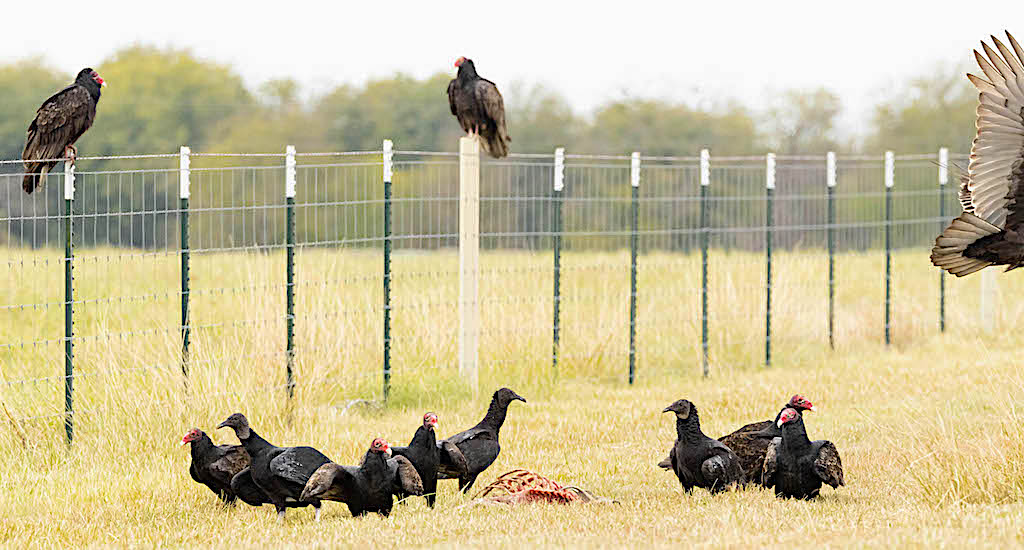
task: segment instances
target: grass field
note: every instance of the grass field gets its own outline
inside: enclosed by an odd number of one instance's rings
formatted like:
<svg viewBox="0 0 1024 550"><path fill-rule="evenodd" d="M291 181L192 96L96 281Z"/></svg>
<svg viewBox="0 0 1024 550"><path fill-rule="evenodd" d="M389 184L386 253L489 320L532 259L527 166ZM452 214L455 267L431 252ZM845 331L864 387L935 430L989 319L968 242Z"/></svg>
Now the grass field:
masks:
<svg viewBox="0 0 1024 550"><path fill-rule="evenodd" d="M640 257L637 384L625 384L628 343L628 254L569 253L564 257L562 359L557 373L551 370L551 255L492 251L483 256L480 396L462 387L456 365L457 260L453 253L399 254L395 260L393 396L387 406L338 407L355 398L379 399L381 352L379 253L302 250L298 257L296 397L290 404L284 396L283 255L275 254L196 255L193 262L195 345L187 388L178 363L178 256L87 249L76 263L76 410L76 442L70 450L63 444L62 411L62 263L53 252L0 250L11 278L0 289L0 305L36 304L1 311L2 343L2 401L9 417L0 424L1 541L12 547L127 546L534 546L830 546L1004 547L1022 544L1024 465L1021 407L1024 390L1017 349L1024 340L1012 330L1022 311L1012 298L1024 289L1017 274L999 275L998 316L984 323L976 317L979 277L947 282L948 332L937 332L938 276L920 249L894 255L893 346L882 343L884 284L882 254L842 254L837 259L836 351L828 350L825 328L825 260L819 251L777 253L773 289L773 367L764 369L764 265L759 254L711 252L711 377L700 377L699 257L656 253ZM281 526L270 509L225 508L187 476L188 453L177 442L194 425L225 442L234 436L212 428L231 412L244 411L259 432L275 444L312 444L340 463L355 463L375 436L406 444L426 409L440 413L440 436L456 432L478 421L494 388L511 385L530 402L513 404L502 435L503 453L480 482L521 466L617 500L620 504L573 507L460 508L466 501L448 481L434 511L419 499L396 509L390 518L351 518L343 505L328 504L322 523L313 523L311 510L292 511ZM659 411L682 396L697 403L706 433L717 436L747 422L771 417L792 393L802 392L821 409L805 417L811 437L833 440L842 454L848 485L813 502L785 502L755 488L712 497L704 491L683 495L674 476L655 467L675 438L673 419Z"/></svg>

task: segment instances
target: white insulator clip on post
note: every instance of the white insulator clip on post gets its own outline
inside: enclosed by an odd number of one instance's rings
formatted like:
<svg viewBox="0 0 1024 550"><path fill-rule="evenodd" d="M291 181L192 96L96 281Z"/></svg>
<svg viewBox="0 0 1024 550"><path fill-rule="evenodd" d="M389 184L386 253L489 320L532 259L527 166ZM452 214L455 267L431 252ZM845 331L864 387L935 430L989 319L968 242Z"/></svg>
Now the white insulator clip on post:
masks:
<svg viewBox="0 0 1024 550"><path fill-rule="evenodd" d="M296 151L294 145L288 145L286 148L285 167L286 185L285 194L286 198L295 198L296 194Z"/></svg>
<svg viewBox="0 0 1024 550"><path fill-rule="evenodd" d="M885 151L885 186L891 189L894 185L894 171L895 159L893 151Z"/></svg>
<svg viewBox="0 0 1024 550"><path fill-rule="evenodd" d="M565 152L564 148L560 147L555 149L554 158L554 169L553 190L560 193L564 188L564 168Z"/></svg>
<svg viewBox="0 0 1024 550"><path fill-rule="evenodd" d="M181 146L179 154L179 199L190 199L190 148L186 146Z"/></svg>
<svg viewBox="0 0 1024 550"><path fill-rule="evenodd" d="M641 160L639 152L633 152L631 156L631 186L635 187L639 187L640 181L640 174Z"/></svg>
<svg viewBox="0 0 1024 550"><path fill-rule="evenodd" d="M75 192L75 174L74 163L65 160L64 165L64 200L73 200Z"/></svg>
<svg viewBox="0 0 1024 550"><path fill-rule="evenodd" d="M766 188L774 191L776 182L776 153L768 153L766 156Z"/></svg>
<svg viewBox="0 0 1024 550"><path fill-rule="evenodd" d="M827 187L835 187L837 182L836 173L836 156L835 152L829 151L826 156L826 179Z"/></svg>
<svg viewBox="0 0 1024 550"><path fill-rule="evenodd" d="M944 147L939 149L939 172L938 176L940 185L946 185L948 182L948 164L949 162L948 149Z"/></svg>
<svg viewBox="0 0 1024 550"><path fill-rule="evenodd" d="M708 149L702 149L700 153L700 184L707 187L710 183L710 154Z"/></svg>
<svg viewBox="0 0 1024 550"><path fill-rule="evenodd" d="M384 183L391 183L393 175L393 141L385 138L382 145L382 178Z"/></svg>

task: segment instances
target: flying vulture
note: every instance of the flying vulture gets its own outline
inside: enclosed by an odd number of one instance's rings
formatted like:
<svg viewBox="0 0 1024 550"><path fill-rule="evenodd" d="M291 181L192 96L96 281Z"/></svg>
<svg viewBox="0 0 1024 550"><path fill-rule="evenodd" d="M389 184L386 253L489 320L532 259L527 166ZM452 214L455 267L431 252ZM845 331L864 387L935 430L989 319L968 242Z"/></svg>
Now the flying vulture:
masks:
<svg viewBox="0 0 1024 550"><path fill-rule="evenodd" d="M1006 34L1012 50L993 35L992 40L998 53L982 41L982 47L988 59L975 49L975 57L986 78L968 74L968 78L980 91L977 113L977 135L973 142L967 176L960 186L959 198L964 210L937 239L930 256L933 264L959 277L971 274L991 265L1007 265L1007 272L1024 264L1024 153L1024 51L1011 34Z"/></svg>
<svg viewBox="0 0 1024 550"><path fill-rule="evenodd" d="M739 459L726 445L719 441L706 436L701 430L697 408L688 400L680 399L665 408L662 412L673 412L676 417L677 438L669 456L670 463L684 490L689 493L694 487L702 487L714 493L742 484L744 480L744 474Z"/></svg>
<svg viewBox="0 0 1024 550"><path fill-rule="evenodd" d="M494 393L489 407L483 419L473 427L439 442L440 460L438 471L438 479L458 478L459 482L459 489L464 492L470 489L478 476L495 461L500 451L499 432L505 420L510 403L514 401L527 401L509 388L501 388Z"/></svg>
<svg viewBox="0 0 1024 550"><path fill-rule="evenodd" d="M788 498L811 499L817 496L823 483L836 488L845 485L841 461L836 447L829 441L809 441L801 414L793 409L785 409L776 424L782 428L782 437L773 439L766 454L763 467L762 484L767 487L775 487L776 496Z"/></svg>
<svg viewBox="0 0 1024 550"><path fill-rule="evenodd" d="M310 476L322 465L328 463L330 459L314 448L304 446L283 448L272 445L252 430L245 416L240 413L234 413L217 427L231 427L252 459L250 469L241 471L237 476L250 476L254 484L277 509L279 519L283 519L287 508L299 504L315 506L317 520L320 515L320 502L316 499L309 501L299 498ZM244 501L249 502L253 497L243 496ZM235 482L232 487L239 486Z"/></svg>
<svg viewBox="0 0 1024 550"><path fill-rule="evenodd" d="M456 78L450 81L448 88L448 95L451 112L458 120L461 127L470 137L479 136L484 150L494 158L502 158L508 155L511 138L506 128L504 104L502 96L494 83L479 76L476 71L473 61L464 57L459 57L454 64L458 70Z"/></svg>
<svg viewBox="0 0 1024 550"><path fill-rule="evenodd" d="M25 171L23 186L24 191L29 194L42 185L46 174L57 164L57 159L64 158L68 162L74 163L77 151L73 145L93 124L104 81L91 67L80 71L72 84L44 101L28 128L25 146L22 155Z"/></svg>
<svg viewBox="0 0 1024 550"><path fill-rule="evenodd" d="M793 396L773 420L766 420L748 424L730 434L720 437L719 441L729 447L739 458L748 482L760 483L763 463L765 454L772 439L781 436L781 430L777 425L778 418L787 407L794 409L801 413L806 410L815 411L814 405L800 394ZM671 469L671 460L667 458L658 463L659 468Z"/></svg>
<svg viewBox="0 0 1024 550"><path fill-rule="evenodd" d="M391 447L392 454L397 457L401 456L409 460L416 470L422 482L422 488L423 494L429 506L433 508L436 498L437 474L440 458L440 450L437 444L435 430L438 420L438 415L432 412L426 412L423 417L423 425L417 429L411 441L407 447ZM404 498L404 494L399 496Z"/></svg>
<svg viewBox="0 0 1024 550"><path fill-rule="evenodd" d="M372 443L359 466L344 466L329 462L318 468L309 479L300 496L300 501L331 500L345 502L354 517L374 512L388 517L393 505L393 494L423 495L423 487L420 477L410 461L402 456L391 458L392 452L387 441L378 437Z"/></svg>
<svg viewBox="0 0 1024 550"><path fill-rule="evenodd" d="M237 496L231 487L232 478L250 465L251 461L249 456L245 449L238 445L215 445L206 433L197 428L193 428L181 439L181 445L190 444L191 456L190 475L198 483L205 485L226 503L233 503Z"/></svg>

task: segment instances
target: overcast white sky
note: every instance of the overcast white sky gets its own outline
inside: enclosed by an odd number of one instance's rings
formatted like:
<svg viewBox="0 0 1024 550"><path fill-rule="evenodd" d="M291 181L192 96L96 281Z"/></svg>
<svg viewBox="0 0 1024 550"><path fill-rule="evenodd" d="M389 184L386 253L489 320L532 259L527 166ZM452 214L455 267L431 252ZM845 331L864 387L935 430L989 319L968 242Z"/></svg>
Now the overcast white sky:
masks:
<svg viewBox="0 0 1024 550"><path fill-rule="evenodd" d="M187 47L200 57L233 64L252 85L274 77L293 76L313 91L402 71L420 77L449 69L460 54L474 59L481 74L507 87L514 81L546 84L562 92L582 114L606 100L627 95L679 100L695 105L718 103L733 98L760 109L773 91L824 86L840 93L846 107L845 126L859 130L871 104L906 75L919 75L943 62L974 66L971 51L982 37L1008 29L1024 37L1024 2L1008 0L982 2L816 1L607 2L499 1L449 3L436 1L346 2L168 2L80 0L75 2L15 3L5 4L0 61L39 54L67 73L98 63L116 49L132 42ZM45 23L37 23L40 8L46 11Z"/></svg>

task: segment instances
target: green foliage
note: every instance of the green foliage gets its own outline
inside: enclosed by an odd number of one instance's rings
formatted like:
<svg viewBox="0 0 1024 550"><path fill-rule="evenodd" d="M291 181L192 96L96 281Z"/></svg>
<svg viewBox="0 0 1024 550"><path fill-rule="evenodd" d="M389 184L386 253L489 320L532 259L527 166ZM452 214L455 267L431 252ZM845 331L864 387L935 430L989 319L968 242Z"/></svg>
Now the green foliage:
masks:
<svg viewBox="0 0 1024 550"><path fill-rule="evenodd" d="M257 113L255 102L239 76L229 67L200 60L187 51L170 49L162 50L144 46L133 46L117 52L96 69L110 85L103 92L95 125L80 141L80 147L87 155L173 152L181 145L189 145L195 150L201 150L213 140L212 131L220 122L243 113Z"/></svg>
<svg viewBox="0 0 1024 550"><path fill-rule="evenodd" d="M36 58L31 58L10 65L0 66L0 97L5 98L0 104L0 159L16 159L20 157L25 141L26 130L36 111L45 99L71 82L71 77L53 70Z"/></svg>
<svg viewBox="0 0 1024 550"><path fill-rule="evenodd" d="M940 69L915 79L898 91L896 96L876 107L873 119L873 133L866 141L866 150L873 152L888 150L906 153L931 152L945 146L956 152L968 152L975 133L975 112L978 100L977 92L959 70Z"/></svg>
<svg viewBox="0 0 1024 550"><path fill-rule="evenodd" d="M813 90L789 90L780 95L775 104L769 111L769 134L774 150L781 154L804 154L834 151L840 148L835 135L836 119L842 108L840 99L838 95L824 88Z"/></svg>

